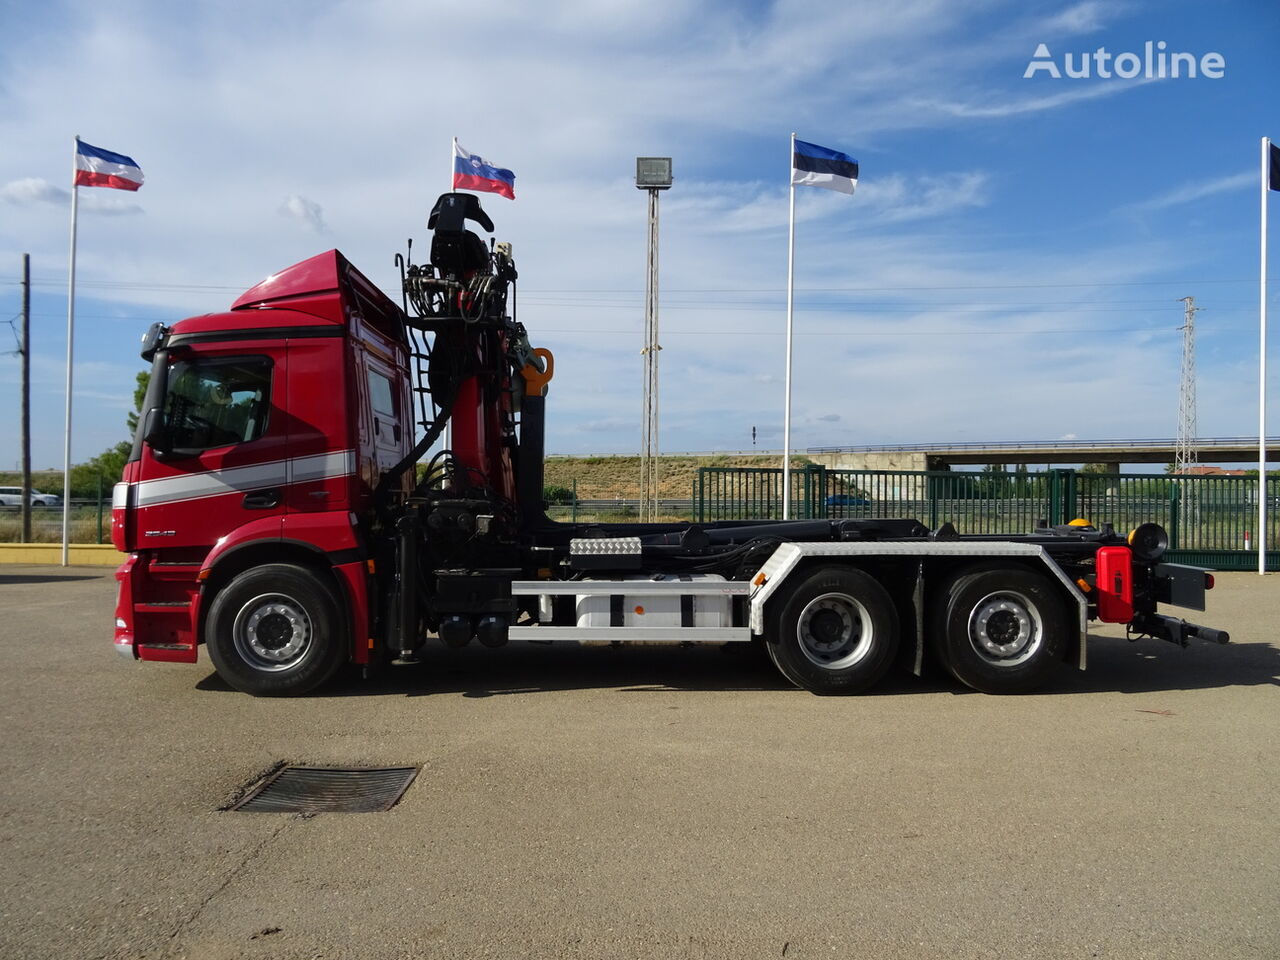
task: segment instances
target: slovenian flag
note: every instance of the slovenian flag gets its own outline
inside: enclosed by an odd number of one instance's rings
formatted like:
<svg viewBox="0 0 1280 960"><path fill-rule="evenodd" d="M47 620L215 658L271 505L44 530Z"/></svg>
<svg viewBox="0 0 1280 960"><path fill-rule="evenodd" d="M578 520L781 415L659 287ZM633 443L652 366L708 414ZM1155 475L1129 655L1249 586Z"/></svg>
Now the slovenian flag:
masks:
<svg viewBox="0 0 1280 960"><path fill-rule="evenodd" d="M495 166L482 158L463 149L455 138L453 142L454 165L453 170L453 187L481 192L492 192L514 200L514 174L509 170Z"/></svg>
<svg viewBox="0 0 1280 960"><path fill-rule="evenodd" d="M104 187L134 191L138 190L144 181L143 172L132 158L90 145L78 139L76 143L75 172L74 186Z"/></svg>
<svg viewBox="0 0 1280 960"><path fill-rule="evenodd" d="M794 140L794 146L791 184L796 185L812 185L849 194L854 192L859 172L858 162L846 154L810 143Z"/></svg>

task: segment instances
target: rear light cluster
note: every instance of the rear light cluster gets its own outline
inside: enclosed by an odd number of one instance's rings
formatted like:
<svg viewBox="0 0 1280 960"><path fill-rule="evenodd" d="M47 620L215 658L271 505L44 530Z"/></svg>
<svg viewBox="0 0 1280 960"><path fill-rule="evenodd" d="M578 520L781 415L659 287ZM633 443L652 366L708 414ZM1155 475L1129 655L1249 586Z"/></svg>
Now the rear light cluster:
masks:
<svg viewBox="0 0 1280 960"><path fill-rule="evenodd" d="M1096 554L1096 585L1098 617L1102 622L1128 623L1134 618L1133 591L1133 552L1128 546L1101 547Z"/></svg>

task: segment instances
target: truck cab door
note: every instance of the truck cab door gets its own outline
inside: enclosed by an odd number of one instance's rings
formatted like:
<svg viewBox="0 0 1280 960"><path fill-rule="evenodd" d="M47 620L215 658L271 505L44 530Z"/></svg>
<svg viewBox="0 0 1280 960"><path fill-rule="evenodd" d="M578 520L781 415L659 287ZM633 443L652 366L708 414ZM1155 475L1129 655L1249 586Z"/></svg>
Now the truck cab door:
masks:
<svg viewBox="0 0 1280 960"><path fill-rule="evenodd" d="M285 415L286 359L284 344L258 341L250 349L208 347L178 353L169 369L162 428L154 443L144 443L133 516L135 549L211 548L218 539L249 522L277 519L283 514L289 439Z"/></svg>

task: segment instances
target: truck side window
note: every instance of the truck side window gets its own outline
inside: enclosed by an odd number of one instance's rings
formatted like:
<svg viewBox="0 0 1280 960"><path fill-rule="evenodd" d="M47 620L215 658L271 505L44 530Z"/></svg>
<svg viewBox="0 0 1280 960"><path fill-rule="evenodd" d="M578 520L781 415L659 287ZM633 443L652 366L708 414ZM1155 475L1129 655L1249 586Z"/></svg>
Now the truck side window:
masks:
<svg viewBox="0 0 1280 960"><path fill-rule="evenodd" d="M169 446L175 450L194 451L252 441L264 434L270 407L271 361L265 357L182 360L174 363L169 373L169 387L165 402L165 427Z"/></svg>
<svg viewBox="0 0 1280 960"><path fill-rule="evenodd" d="M371 369L368 372L368 380L372 407L375 414L382 414L393 419L397 416L392 385L392 381L387 377Z"/></svg>

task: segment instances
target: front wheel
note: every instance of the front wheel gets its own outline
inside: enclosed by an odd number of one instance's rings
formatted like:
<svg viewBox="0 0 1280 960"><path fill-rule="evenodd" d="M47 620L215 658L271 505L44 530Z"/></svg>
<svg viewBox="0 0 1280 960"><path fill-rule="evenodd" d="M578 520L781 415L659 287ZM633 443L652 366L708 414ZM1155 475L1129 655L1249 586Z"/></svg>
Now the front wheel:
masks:
<svg viewBox="0 0 1280 960"><path fill-rule="evenodd" d="M893 660L898 644L898 617L893 602L881 584L865 572L852 568L829 567L817 570L803 581L784 599L767 644L768 653L779 671L795 684L816 694L852 694L866 689L883 677Z"/></svg>
<svg viewBox="0 0 1280 960"><path fill-rule="evenodd" d="M207 650L219 675L236 689L258 696L279 696L305 693L331 677L346 659L349 647L339 605L333 597L333 588L308 569L287 564L270 564L248 570L236 576L217 594L210 609L206 633Z"/></svg>
<svg viewBox="0 0 1280 960"><path fill-rule="evenodd" d="M948 586L934 617L933 645L943 663L958 680L976 690L988 693L1022 693L1043 686L1064 656L1070 634L1068 611L1060 590L1044 576L1024 568L987 569L957 577Z"/></svg>

